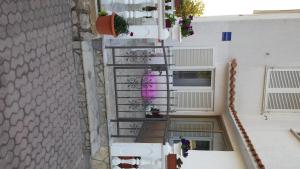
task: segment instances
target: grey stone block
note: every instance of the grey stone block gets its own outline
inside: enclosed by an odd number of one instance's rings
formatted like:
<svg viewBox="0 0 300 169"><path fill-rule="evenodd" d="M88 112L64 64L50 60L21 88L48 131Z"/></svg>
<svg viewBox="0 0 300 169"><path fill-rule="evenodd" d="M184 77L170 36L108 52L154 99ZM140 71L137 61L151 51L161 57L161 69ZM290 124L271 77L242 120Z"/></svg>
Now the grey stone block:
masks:
<svg viewBox="0 0 300 169"><path fill-rule="evenodd" d="M13 37L21 32L21 27L19 23L15 23L13 24L8 24L7 27L7 32L9 36Z"/></svg>
<svg viewBox="0 0 300 169"><path fill-rule="evenodd" d="M2 133L0 139L0 145L6 145L8 143L9 139L9 135L6 131L5 133Z"/></svg>
<svg viewBox="0 0 300 169"><path fill-rule="evenodd" d="M6 48L11 48L13 43L11 38L7 38L3 40L0 40L0 51L2 51Z"/></svg>
<svg viewBox="0 0 300 169"><path fill-rule="evenodd" d="M22 88L20 87L26 85L28 81L27 82L27 78L24 74L22 77L16 79L15 82L15 87L18 88Z"/></svg>
<svg viewBox="0 0 300 169"><path fill-rule="evenodd" d="M23 75L27 73L28 73L29 69L28 65L26 63L21 66L18 66L16 70L16 74L17 78L19 78Z"/></svg>
<svg viewBox="0 0 300 169"><path fill-rule="evenodd" d="M25 86L21 87L20 92L22 97L23 96L24 96L29 93L30 94L29 92L32 90L32 84L31 83L27 83Z"/></svg>
<svg viewBox="0 0 300 169"><path fill-rule="evenodd" d="M9 24L14 24L17 20L17 18L15 14L13 13L9 13L8 18Z"/></svg>
<svg viewBox="0 0 300 169"><path fill-rule="evenodd" d="M6 27L4 26L0 26L0 39L4 39L6 36Z"/></svg>
<svg viewBox="0 0 300 169"><path fill-rule="evenodd" d="M0 111L2 111L3 113L4 107L4 102L2 101L0 101ZM1 125L4 121L4 116L2 112L0 115L0 123Z"/></svg>
<svg viewBox="0 0 300 169"><path fill-rule="evenodd" d="M1 64L0 65L2 69L1 71L3 71L0 73L9 73L10 69L10 63L7 61L5 61Z"/></svg>
<svg viewBox="0 0 300 169"><path fill-rule="evenodd" d="M20 97L19 91L18 90L14 90L14 92L13 93L6 96L5 101L6 105L8 106L12 105L13 102L17 101Z"/></svg>
<svg viewBox="0 0 300 169"><path fill-rule="evenodd" d="M22 56L18 57L17 57L18 55L17 54L17 53L14 52L15 55L17 55L17 56L15 57L12 58L11 63L11 67L12 69L16 69L18 67L16 66L21 66L23 64L24 60Z"/></svg>
<svg viewBox="0 0 300 169"><path fill-rule="evenodd" d="M24 44L26 41L26 37L24 33L20 33L22 34L16 35L13 39L13 41L15 45L20 45L18 44L22 43Z"/></svg>
<svg viewBox="0 0 300 169"><path fill-rule="evenodd" d="M0 15L0 25L6 26L8 22L8 19L6 15Z"/></svg>
<svg viewBox="0 0 300 169"><path fill-rule="evenodd" d="M18 121L19 121L23 120L24 116L24 111L22 110L18 110L17 112L13 113L10 119L10 124L12 125L16 125Z"/></svg>
<svg viewBox="0 0 300 169"><path fill-rule="evenodd" d="M20 98L19 103L20 108L24 108L26 105L26 104L30 103L31 99L31 94L29 93L28 92L25 96Z"/></svg>
<svg viewBox="0 0 300 169"><path fill-rule="evenodd" d="M15 2L14 1L11 1L7 2L3 2L1 6L2 8L3 13L7 15L7 14L11 13L9 12L15 13L17 9L17 6Z"/></svg>
<svg viewBox="0 0 300 169"><path fill-rule="evenodd" d="M5 158L4 159L7 164L12 162L14 158L13 152L12 151L8 151L6 154Z"/></svg>

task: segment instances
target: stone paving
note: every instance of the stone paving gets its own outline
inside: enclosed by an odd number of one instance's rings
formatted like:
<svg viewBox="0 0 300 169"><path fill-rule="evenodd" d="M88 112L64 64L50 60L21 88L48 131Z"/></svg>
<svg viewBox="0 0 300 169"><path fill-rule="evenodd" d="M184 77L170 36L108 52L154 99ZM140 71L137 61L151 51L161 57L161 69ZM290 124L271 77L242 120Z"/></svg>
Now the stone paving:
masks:
<svg viewBox="0 0 300 169"><path fill-rule="evenodd" d="M50 168L65 169L77 169L85 168L85 161L83 160L82 143L82 135L80 127L79 109L77 104L76 73L74 65L74 60L72 52L72 30L70 1L64 0L0 0L0 94L0 169L22 169L37 168L46 169Z"/></svg>

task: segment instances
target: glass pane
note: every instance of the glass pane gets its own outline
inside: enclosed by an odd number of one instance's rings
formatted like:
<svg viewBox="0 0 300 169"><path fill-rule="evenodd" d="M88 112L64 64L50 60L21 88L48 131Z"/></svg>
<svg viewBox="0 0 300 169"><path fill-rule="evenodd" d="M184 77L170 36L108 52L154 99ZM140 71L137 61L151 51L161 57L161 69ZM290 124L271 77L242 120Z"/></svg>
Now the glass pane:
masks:
<svg viewBox="0 0 300 169"><path fill-rule="evenodd" d="M211 85L211 78L212 72L210 71L173 71L173 85L176 86L197 86L210 87Z"/></svg>
<svg viewBox="0 0 300 169"><path fill-rule="evenodd" d="M194 146L193 150L210 150L210 142L208 141L195 141L195 148Z"/></svg>

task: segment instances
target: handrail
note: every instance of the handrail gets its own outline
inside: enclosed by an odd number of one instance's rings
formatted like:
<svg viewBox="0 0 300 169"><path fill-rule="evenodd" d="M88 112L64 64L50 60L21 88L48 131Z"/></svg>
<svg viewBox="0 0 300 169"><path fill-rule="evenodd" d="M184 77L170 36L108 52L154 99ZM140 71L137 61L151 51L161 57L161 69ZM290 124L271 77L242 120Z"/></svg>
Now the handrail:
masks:
<svg viewBox="0 0 300 169"><path fill-rule="evenodd" d="M164 138L164 142L165 144L168 135L167 135L169 131L168 132L169 128L169 120L170 104L170 87L168 83L169 83L169 77L170 76L166 76L167 88L167 112L166 117L167 115L166 119L167 117L167 124L165 129ZM164 41L162 41L163 53L165 65L167 66L166 73L168 75L169 75L168 63L166 55L166 51L164 45Z"/></svg>

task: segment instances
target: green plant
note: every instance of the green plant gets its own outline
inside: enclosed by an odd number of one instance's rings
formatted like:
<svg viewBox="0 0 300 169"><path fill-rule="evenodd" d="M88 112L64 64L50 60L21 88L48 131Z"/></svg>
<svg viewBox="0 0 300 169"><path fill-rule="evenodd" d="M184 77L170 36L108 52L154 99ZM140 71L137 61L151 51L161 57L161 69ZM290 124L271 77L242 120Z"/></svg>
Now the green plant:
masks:
<svg viewBox="0 0 300 169"><path fill-rule="evenodd" d="M192 16L188 16L190 17L185 17L180 20L179 23L180 24L182 37L186 37L190 36L194 34L194 31L193 31L191 23L193 18Z"/></svg>
<svg viewBox="0 0 300 169"><path fill-rule="evenodd" d="M104 10L99 10L98 15L101 16L105 16L109 14Z"/></svg>
<svg viewBox="0 0 300 169"><path fill-rule="evenodd" d="M180 137L182 145L181 146L182 151L183 153L183 157L185 157L185 159L188 155L188 150L192 149L191 148L190 145L190 141L184 138Z"/></svg>
<svg viewBox="0 0 300 169"><path fill-rule="evenodd" d="M177 20L175 15L173 14L166 14L167 19L169 19L171 21L172 25L175 25L176 20Z"/></svg>
<svg viewBox="0 0 300 169"><path fill-rule="evenodd" d="M202 15L205 8L205 5L203 4L202 0L182 0L181 3L180 7L176 8L176 16L181 17L188 17L190 15L194 16L198 16Z"/></svg>
<svg viewBox="0 0 300 169"><path fill-rule="evenodd" d="M129 25L128 24L124 18L118 15L115 15L114 20L114 24L115 32L117 36L121 34L127 34L129 33L128 29Z"/></svg>

